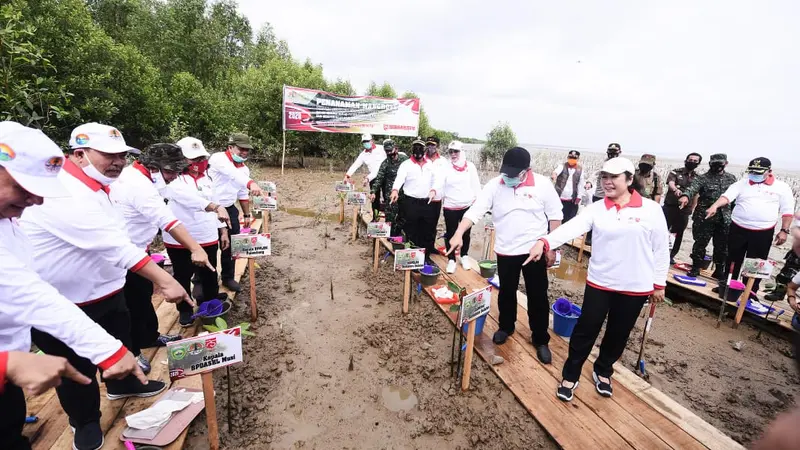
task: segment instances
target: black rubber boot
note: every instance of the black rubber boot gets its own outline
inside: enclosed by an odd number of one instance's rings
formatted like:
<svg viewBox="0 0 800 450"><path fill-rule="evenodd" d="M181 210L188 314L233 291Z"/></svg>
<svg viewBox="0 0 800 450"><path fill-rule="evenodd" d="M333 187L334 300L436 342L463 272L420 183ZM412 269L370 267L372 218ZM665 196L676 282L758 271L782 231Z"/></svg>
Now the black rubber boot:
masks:
<svg viewBox="0 0 800 450"><path fill-rule="evenodd" d="M786 285L778 284L773 292L765 295L764 299L767 301L780 301L784 300L786 293Z"/></svg>

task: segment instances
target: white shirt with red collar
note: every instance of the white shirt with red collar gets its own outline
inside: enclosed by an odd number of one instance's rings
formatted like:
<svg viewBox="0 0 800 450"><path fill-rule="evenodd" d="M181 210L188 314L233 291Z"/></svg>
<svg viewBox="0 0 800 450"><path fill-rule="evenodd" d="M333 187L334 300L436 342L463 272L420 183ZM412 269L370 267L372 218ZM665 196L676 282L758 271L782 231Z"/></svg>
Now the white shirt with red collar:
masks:
<svg viewBox="0 0 800 450"><path fill-rule="evenodd" d="M123 169L118 179L110 187L110 199L122 213L125 220L127 232L132 242L137 246L144 249L148 247L157 234L159 229L163 230L164 237L181 222L167 205L158 190L157 185L149 170L137 161Z"/></svg>
<svg viewBox="0 0 800 450"><path fill-rule="evenodd" d="M521 184L514 188L505 185L501 176L489 180L478 195L474 203L463 216L475 224L480 222L487 212L491 211L495 230L495 252L502 256L513 256L527 254L538 239L547 234L549 221L559 221L563 219L562 204L550 180L529 170Z"/></svg>
<svg viewBox="0 0 800 450"><path fill-rule="evenodd" d="M250 169L243 163L238 163L234 162L229 151L215 153L210 156L209 161L208 175L212 181L213 201L226 208L234 205L236 201L245 202L249 202L249 184L254 182L250 177Z"/></svg>
<svg viewBox="0 0 800 450"><path fill-rule="evenodd" d="M422 161L417 161L413 156L401 163L398 169L396 177L392 187L392 191L398 191L402 188L406 196L421 199L427 199L430 192L435 187L436 166L424 155Z"/></svg>
<svg viewBox="0 0 800 450"><path fill-rule="evenodd" d="M751 230L766 230L774 228L779 218L793 216L795 203L793 191L785 182L775 179L771 173L763 183L754 183L747 179L740 180L730 186L722 195L731 202L736 202L731 217L733 222L743 228Z"/></svg>
<svg viewBox="0 0 800 450"><path fill-rule="evenodd" d="M16 351L29 352L31 347L30 328L34 327L59 339L81 356L90 360L103 369L107 369L121 359L127 351L120 341L110 335L69 300L65 298L52 286L44 281L32 268L33 250L27 237L15 219L1 219L0 224L0 296L2 303L0 310L0 352ZM4 384L4 369L0 366L0 393ZM48 202L59 200L44 200Z"/></svg>
<svg viewBox="0 0 800 450"><path fill-rule="evenodd" d="M434 180L437 184L434 188L439 196L440 192L444 209L451 210L461 210L470 207L474 202L481 190L480 178L477 169L474 164L468 161L464 161L462 166L455 164L450 161L446 161L439 170L439 176Z"/></svg>
<svg viewBox="0 0 800 450"><path fill-rule="evenodd" d="M212 201L212 187L210 179L206 175L201 175L196 178L188 174L184 174L179 176L165 187L164 194L170 208L184 225L192 237L203 247L218 244L218 229L225 225L218 220L216 212L207 212L206 209ZM163 239L166 247L175 248L184 248L170 234L164 234Z"/></svg>
<svg viewBox="0 0 800 450"><path fill-rule="evenodd" d="M32 266L39 276L75 304L83 305L103 300L121 291L125 283L127 269L136 272L151 260L143 249L133 244L126 233L125 222L120 211L113 204L107 194L108 188L86 175L80 167L67 160L58 176L70 197L47 200L41 205L27 208L19 221L32 245Z"/></svg>
<svg viewBox="0 0 800 450"><path fill-rule="evenodd" d="M665 289L670 260L669 234L664 214L659 204L649 199L644 199L634 190L628 204L621 208L608 198L588 205L580 214L543 238L547 250L556 248L592 230L592 254L589 262L587 284L599 289L631 295L649 295L656 289Z"/></svg>
<svg viewBox="0 0 800 450"><path fill-rule="evenodd" d="M441 180L445 175L448 167L452 165L448 158L443 157L437 153L433 158L428 159L433 163L434 169L434 183L440 182L441 185ZM437 185L439 187L435 187L436 192L433 201L442 201L444 197L443 186Z"/></svg>
<svg viewBox="0 0 800 450"><path fill-rule="evenodd" d="M377 146L374 142L371 151L363 150L354 162L346 172L348 176L352 177L355 172L364 164L366 164L368 171L368 180L373 181L377 175L382 163L386 158L386 154L384 150L383 146Z"/></svg>

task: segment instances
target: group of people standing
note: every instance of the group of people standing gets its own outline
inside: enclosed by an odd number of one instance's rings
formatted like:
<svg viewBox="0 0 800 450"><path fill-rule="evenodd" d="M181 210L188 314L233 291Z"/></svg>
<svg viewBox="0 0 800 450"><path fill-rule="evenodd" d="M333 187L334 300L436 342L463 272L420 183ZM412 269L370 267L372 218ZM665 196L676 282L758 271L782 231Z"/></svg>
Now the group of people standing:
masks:
<svg viewBox="0 0 800 450"><path fill-rule="evenodd" d="M235 291L240 289L234 278L229 236L239 233L240 214L234 203L239 202L245 227L249 222L248 195L262 195L244 163L252 146L247 135L233 134L226 150L210 156L202 142L189 136L175 143L156 143L140 151L127 145L119 129L91 122L73 129L66 153L41 132L13 122L0 122L0 227L3 235L0 244L0 300L0 448L19 449L31 448L21 433L26 411L23 389L34 395L54 386L74 432L73 449L100 449L104 434L100 427L100 392L96 374L99 368L110 400L155 396L167 387L163 382L144 377L151 368L141 349L162 346L182 336L160 334L151 297L157 290L168 302L177 304L181 327L193 324L194 304L220 297L216 253L222 248L221 269L222 284ZM174 276L161 269L150 256L150 245L160 230L172 264ZM30 354L31 338L44 355ZM195 278L194 300L189 294L191 278Z"/></svg>

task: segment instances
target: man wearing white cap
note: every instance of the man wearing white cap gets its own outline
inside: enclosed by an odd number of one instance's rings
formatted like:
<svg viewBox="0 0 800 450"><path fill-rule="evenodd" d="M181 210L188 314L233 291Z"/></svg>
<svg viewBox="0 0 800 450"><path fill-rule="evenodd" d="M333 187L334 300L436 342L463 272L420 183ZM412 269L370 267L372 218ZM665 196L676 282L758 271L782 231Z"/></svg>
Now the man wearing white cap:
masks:
<svg viewBox="0 0 800 450"><path fill-rule="evenodd" d="M364 184L365 185L369 184L371 192L376 192L375 198L372 201L372 207L373 211L380 209L380 192L374 191L372 191L373 184L382 163L386 158L386 154L383 148L378 149L378 146L375 144L371 134L363 134L361 141L363 149L355 161L348 170L344 178L344 182L350 182L353 175L362 165L366 164L368 171Z"/></svg>
<svg viewBox="0 0 800 450"><path fill-rule="evenodd" d="M20 221L32 244L32 267L38 274L113 336L130 346L130 318L123 292L127 270L131 270L153 282L166 300L172 302L191 301L184 289L166 272L157 266L144 251L133 244L126 234L124 219L108 197L109 185L116 180L125 164L126 154L131 150L117 128L90 122L74 129L70 141L70 155L58 176L67 197L27 209ZM32 335L34 342L45 353L65 357L80 372L92 379L92 384L84 385L66 380L57 390L60 402L75 430L75 449L94 449L102 446L103 434L99 424L100 414L99 388L95 376L98 366L91 360L81 357L51 334L34 329ZM128 397L150 397L166 389L164 382L154 381L144 384L133 376L120 380L105 380L108 398L113 400Z"/></svg>
<svg viewBox="0 0 800 450"><path fill-rule="evenodd" d="M31 267L32 251L28 239L16 221L26 207L42 204L44 198L63 196L65 190L57 178L65 159L59 148L40 131L12 122L0 122L0 274L0 398L0 449L30 449L29 443L21 434L26 414L24 391L35 396L60 384L67 377L72 383L89 384L93 381L79 372L64 358L30 353L30 329L34 327L51 334L82 356L87 358L103 370L104 378L123 378L133 374L146 383L146 379L137 365L134 357L120 341L110 335L69 300L40 278Z"/></svg>

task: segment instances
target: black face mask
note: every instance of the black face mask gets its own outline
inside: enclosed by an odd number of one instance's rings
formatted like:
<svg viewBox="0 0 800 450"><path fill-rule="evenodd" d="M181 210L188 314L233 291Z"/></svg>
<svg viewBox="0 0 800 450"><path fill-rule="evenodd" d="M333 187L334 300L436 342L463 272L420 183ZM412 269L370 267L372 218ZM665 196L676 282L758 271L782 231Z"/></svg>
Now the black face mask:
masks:
<svg viewBox="0 0 800 450"><path fill-rule="evenodd" d="M413 155L415 159L419 160L423 158L425 154L425 148L420 146L413 146L412 149L412 155Z"/></svg>
<svg viewBox="0 0 800 450"><path fill-rule="evenodd" d="M610 159L618 157L621 154L618 152L607 152L607 158Z"/></svg>
<svg viewBox="0 0 800 450"><path fill-rule="evenodd" d="M685 164L685 168L689 170L695 170L699 165L699 163L697 162L686 161Z"/></svg>
<svg viewBox="0 0 800 450"><path fill-rule="evenodd" d="M640 162L639 167L640 172L644 173L648 173L652 170L653 166L649 164L641 163Z"/></svg>
<svg viewBox="0 0 800 450"><path fill-rule="evenodd" d="M388 151L387 150L386 155L388 158L395 159L397 158L398 153L396 149L392 149L394 150Z"/></svg>
<svg viewBox="0 0 800 450"><path fill-rule="evenodd" d="M714 173L720 173L724 170L725 166L725 164L721 162L713 162L709 164L710 168L710 171Z"/></svg>

